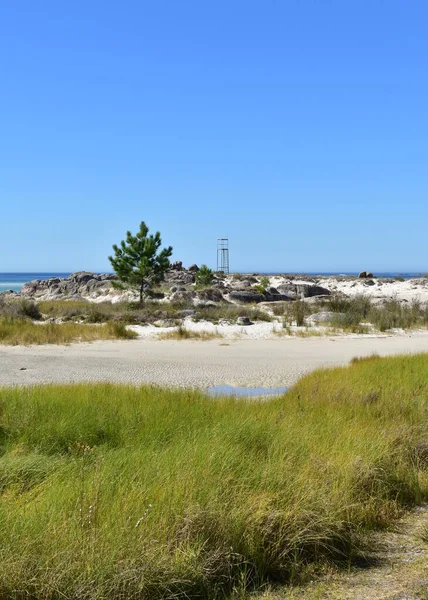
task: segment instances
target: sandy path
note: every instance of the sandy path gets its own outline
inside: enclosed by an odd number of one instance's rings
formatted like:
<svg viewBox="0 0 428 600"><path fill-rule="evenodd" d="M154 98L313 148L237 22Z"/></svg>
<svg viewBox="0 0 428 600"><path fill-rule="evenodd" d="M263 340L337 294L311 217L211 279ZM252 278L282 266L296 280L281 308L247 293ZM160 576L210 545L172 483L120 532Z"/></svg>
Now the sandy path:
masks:
<svg viewBox="0 0 428 600"><path fill-rule="evenodd" d="M376 353L381 355L428 351L428 335L415 334L411 336L399 336L375 338L324 338L261 340L242 340L228 343L218 340L207 342L183 341L159 341L139 339L132 341L104 341L87 344L75 344L67 346L0 347L0 384L26 384L54 382L103 381L136 383L151 383L160 385L202 387L223 384L247 386L279 387L293 384L304 373L322 366L346 364L351 358Z"/></svg>
<svg viewBox="0 0 428 600"><path fill-rule="evenodd" d="M354 567L348 571L331 572L323 578L313 580L301 588L285 587L265 594L255 595L254 600L328 600L422 600L427 598L428 574L427 565L428 545L422 538L428 528L428 506L424 505L410 511L388 531L373 531L370 538L371 551L366 556L371 567L359 568Z"/></svg>

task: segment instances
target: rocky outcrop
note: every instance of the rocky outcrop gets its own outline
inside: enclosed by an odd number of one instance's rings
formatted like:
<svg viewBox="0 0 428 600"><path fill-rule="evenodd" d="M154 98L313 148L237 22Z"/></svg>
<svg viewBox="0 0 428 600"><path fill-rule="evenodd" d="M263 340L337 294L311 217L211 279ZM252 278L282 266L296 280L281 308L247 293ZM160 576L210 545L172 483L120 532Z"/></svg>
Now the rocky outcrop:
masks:
<svg viewBox="0 0 428 600"><path fill-rule="evenodd" d="M20 293L21 297L25 297L43 300L66 298L74 299L81 298L95 299L101 296L109 296L116 292L111 283L117 279L115 275L107 274L97 274L89 272L76 272L65 278L52 278L45 280L34 280L27 283L23 286Z"/></svg>
<svg viewBox="0 0 428 600"><path fill-rule="evenodd" d="M184 270L173 269L167 272L165 276L165 281L170 284L183 285L187 285L191 284L195 282L195 277L194 273Z"/></svg>
<svg viewBox="0 0 428 600"><path fill-rule="evenodd" d="M164 284L163 290L151 289L149 285L145 289L152 299L171 301L188 306L226 302L239 303L252 303L290 301L297 299L328 296L331 292L326 288L311 282L281 278L275 280L275 286L269 284L264 292L265 283L261 277L249 276L214 277L209 288L198 289L195 285L195 264L186 270L179 261L172 264L165 277L166 293ZM46 280L34 280L24 285L20 293L21 297L39 300L66 299L85 299L93 302L138 300L138 293L133 290L123 290L115 286L116 276L111 274L96 274L91 272L81 271L64 278L53 278ZM366 278L365 283L371 281Z"/></svg>
<svg viewBox="0 0 428 600"><path fill-rule="evenodd" d="M219 289L215 288L206 288L197 292L197 295L200 301L207 302L207 301L214 302L219 302L223 301L223 297L222 293Z"/></svg>
<svg viewBox="0 0 428 600"><path fill-rule="evenodd" d="M374 277L372 273L371 272L363 271L359 273L358 278L368 278L372 279Z"/></svg>
<svg viewBox="0 0 428 600"><path fill-rule="evenodd" d="M230 301L241 303L258 303L264 301L265 299L264 295L260 293L253 291L239 290L235 290L230 292L228 296Z"/></svg>
<svg viewBox="0 0 428 600"><path fill-rule="evenodd" d="M327 296L331 294L331 291L328 289L318 285L314 285L303 283L283 283L276 288L282 294L292 299L299 299L312 297L317 296Z"/></svg>

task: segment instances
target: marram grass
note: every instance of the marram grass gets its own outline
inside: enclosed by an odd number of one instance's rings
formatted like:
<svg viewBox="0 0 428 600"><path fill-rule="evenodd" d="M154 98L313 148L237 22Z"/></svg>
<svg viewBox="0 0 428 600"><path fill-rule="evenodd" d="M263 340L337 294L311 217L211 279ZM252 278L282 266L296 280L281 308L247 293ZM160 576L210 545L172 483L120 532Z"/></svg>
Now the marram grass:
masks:
<svg viewBox="0 0 428 600"><path fill-rule="evenodd" d="M73 323L43 323L37 324L27 319L13 318L0 318L0 344L11 345L67 344L72 342L76 342L113 339L131 339L138 336L135 332L127 329L123 323L109 322L102 325L92 325Z"/></svg>
<svg viewBox="0 0 428 600"><path fill-rule="evenodd" d="M428 419L428 355L357 361L349 367L319 371L303 378L286 396L264 403L225 399L213 400L196 391L172 391L159 388L101 385L44 386L0 389L0 598L86 599L143 598L228 598L233 593L274 581L298 582L312 569L327 563L351 564L364 545L366 533L375 528L388 527L404 509L427 498Z"/></svg>

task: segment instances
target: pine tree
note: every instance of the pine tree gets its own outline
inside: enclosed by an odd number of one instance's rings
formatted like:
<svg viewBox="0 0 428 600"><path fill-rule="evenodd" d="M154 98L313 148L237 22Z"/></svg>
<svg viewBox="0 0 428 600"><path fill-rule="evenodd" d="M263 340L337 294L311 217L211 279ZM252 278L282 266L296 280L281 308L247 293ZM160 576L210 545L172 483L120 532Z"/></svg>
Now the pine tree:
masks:
<svg viewBox="0 0 428 600"><path fill-rule="evenodd" d="M144 289L146 285L155 286L164 280L165 273L170 265L169 257L172 255L172 246L162 249L158 254L158 250L162 242L159 231L154 234L148 235L149 229L145 222L141 222L138 233L134 237L129 230L126 235L126 240L122 240L119 246L113 244L114 256L108 257L122 287L126 285L135 288L139 290L140 303L143 304L143 299Z"/></svg>

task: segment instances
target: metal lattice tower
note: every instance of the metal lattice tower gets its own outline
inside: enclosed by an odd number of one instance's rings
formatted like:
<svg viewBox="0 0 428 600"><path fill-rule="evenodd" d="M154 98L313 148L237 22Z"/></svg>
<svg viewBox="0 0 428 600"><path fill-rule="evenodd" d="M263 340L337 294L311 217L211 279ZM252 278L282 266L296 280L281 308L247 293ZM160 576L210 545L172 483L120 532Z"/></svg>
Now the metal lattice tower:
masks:
<svg viewBox="0 0 428 600"><path fill-rule="evenodd" d="M217 272L221 272L228 275L229 273L229 242L228 238L217 238Z"/></svg>

